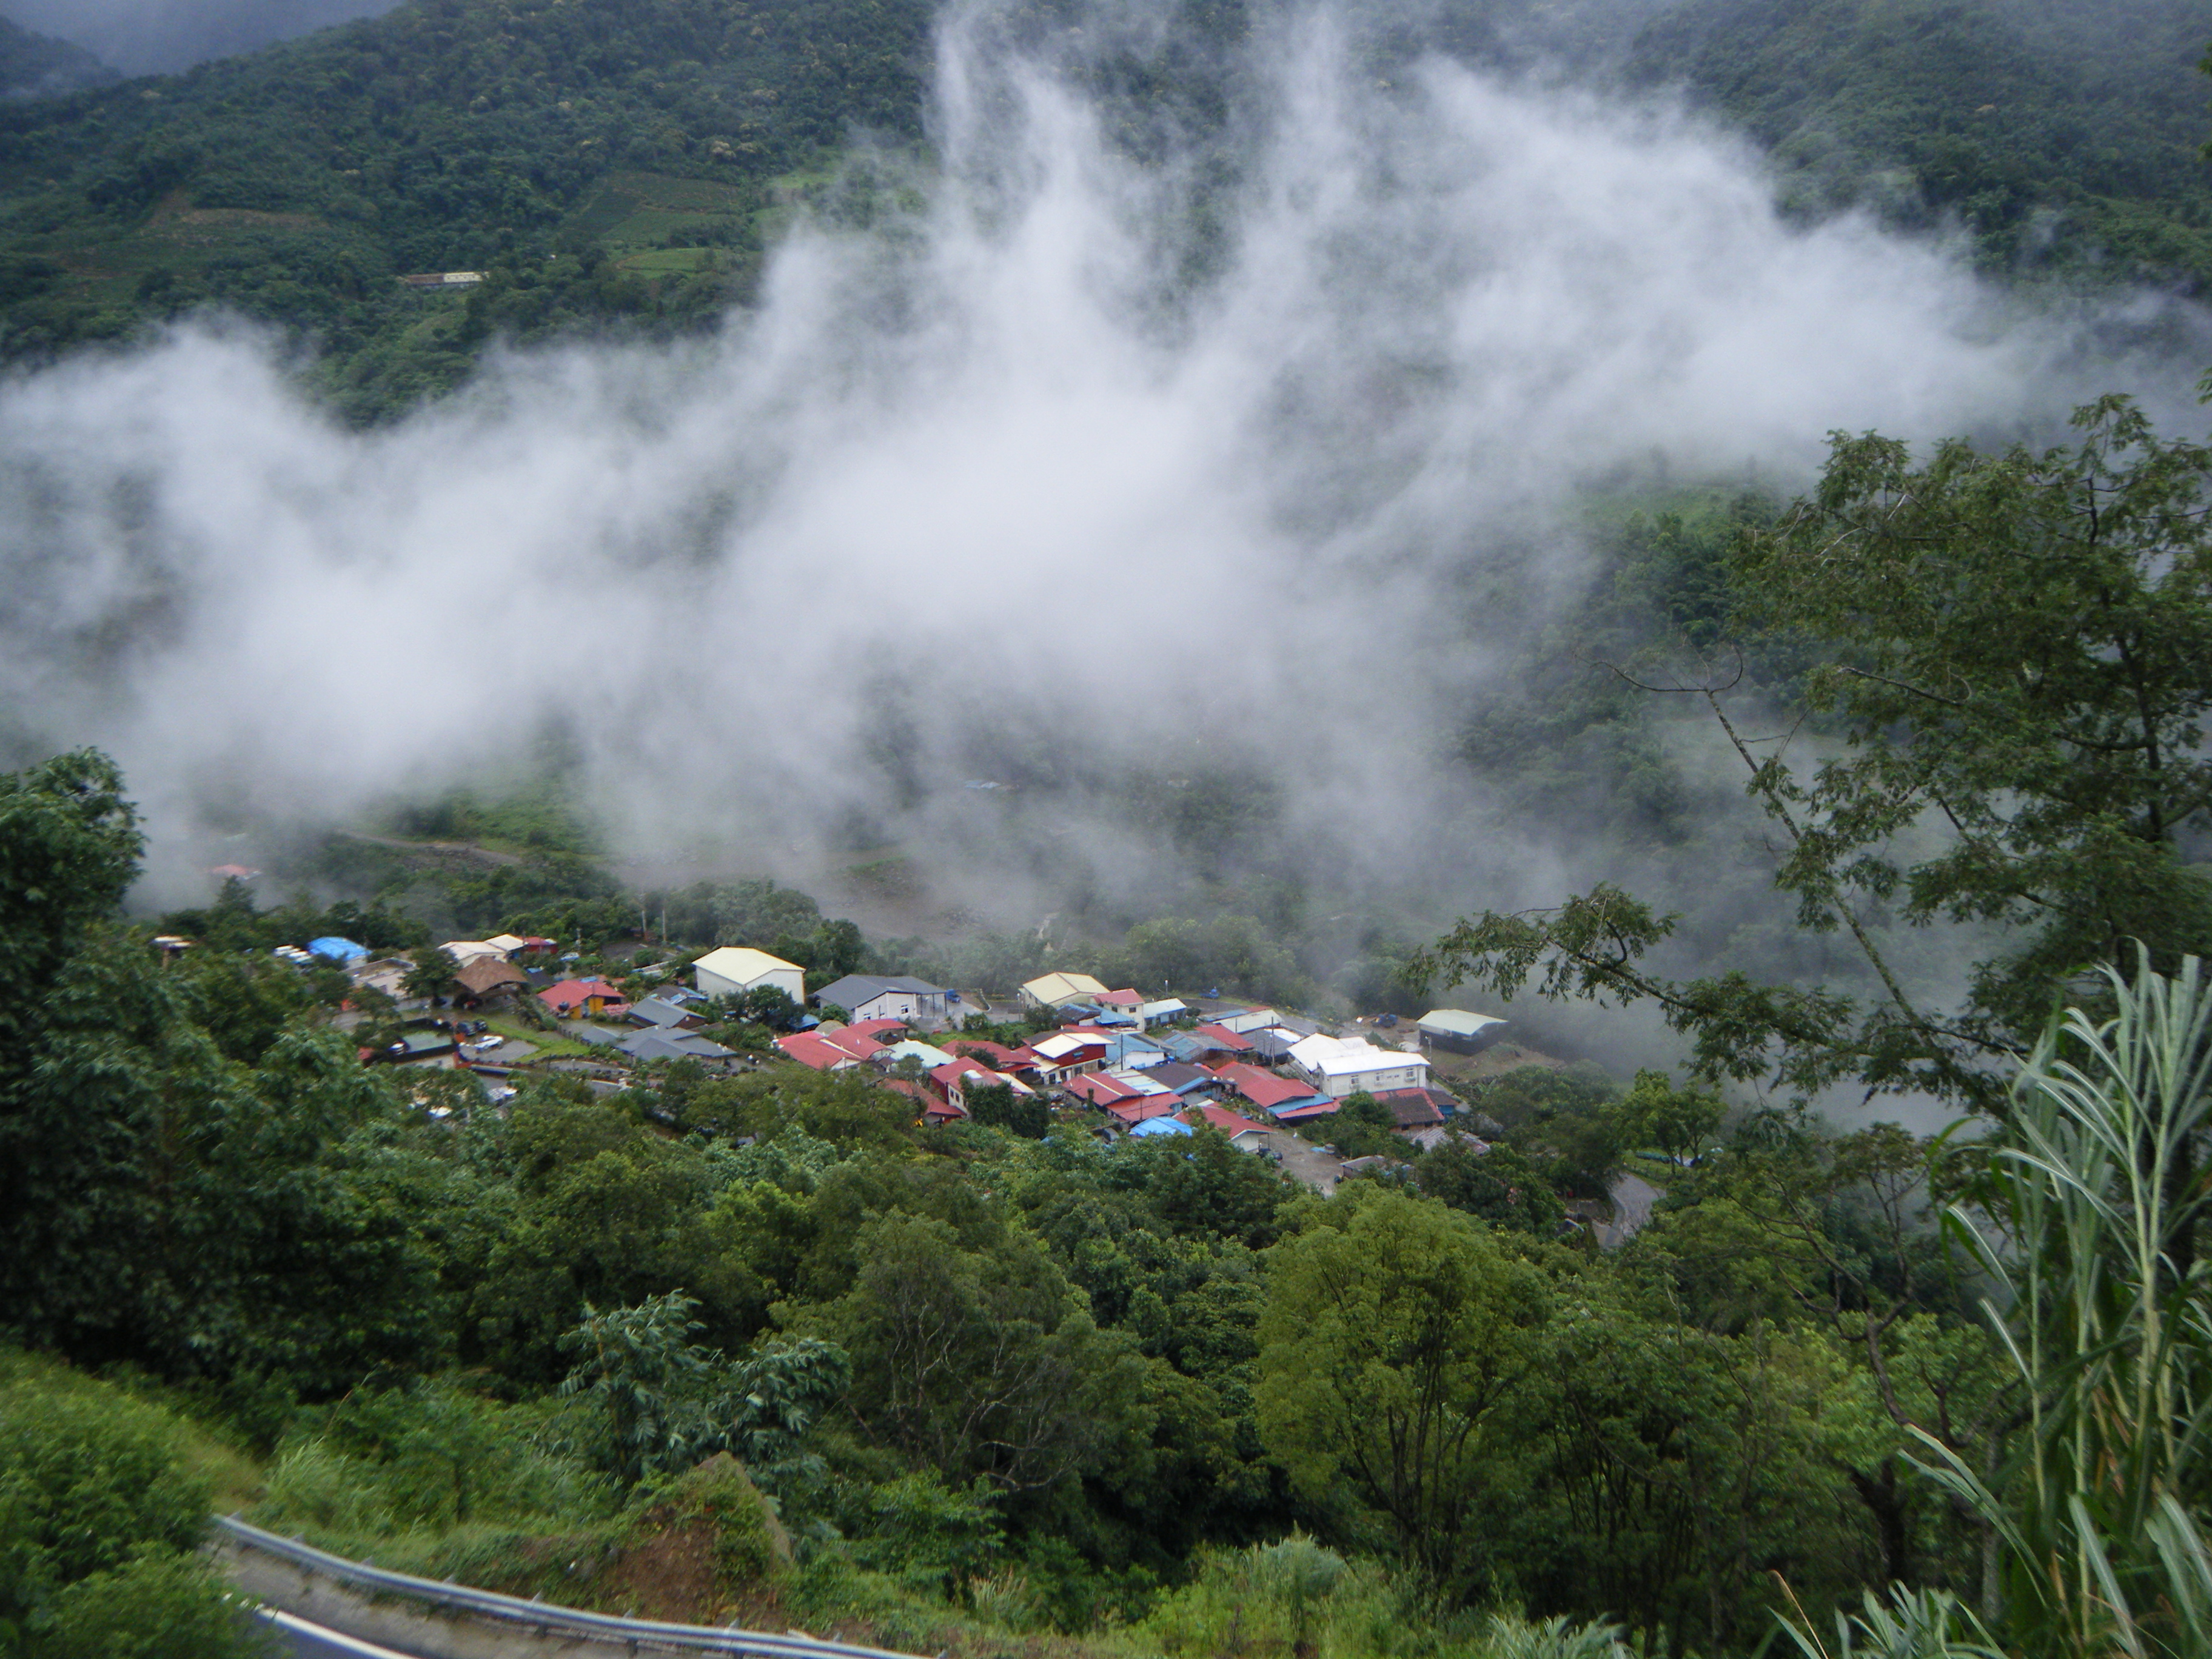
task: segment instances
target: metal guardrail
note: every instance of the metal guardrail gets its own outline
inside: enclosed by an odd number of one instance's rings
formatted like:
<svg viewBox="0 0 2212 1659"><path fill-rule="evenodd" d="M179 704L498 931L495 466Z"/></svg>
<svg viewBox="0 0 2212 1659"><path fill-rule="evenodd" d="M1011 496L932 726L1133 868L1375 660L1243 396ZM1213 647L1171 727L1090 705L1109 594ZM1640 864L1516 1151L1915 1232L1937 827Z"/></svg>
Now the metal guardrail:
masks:
<svg viewBox="0 0 2212 1659"><path fill-rule="evenodd" d="M234 1543L285 1560L301 1568L351 1587L422 1602L441 1609L529 1629L534 1633L593 1639L631 1647L779 1659L918 1659L915 1656L805 1637L626 1619L579 1610L394 1571L334 1555L229 1516L216 1516L213 1523Z"/></svg>

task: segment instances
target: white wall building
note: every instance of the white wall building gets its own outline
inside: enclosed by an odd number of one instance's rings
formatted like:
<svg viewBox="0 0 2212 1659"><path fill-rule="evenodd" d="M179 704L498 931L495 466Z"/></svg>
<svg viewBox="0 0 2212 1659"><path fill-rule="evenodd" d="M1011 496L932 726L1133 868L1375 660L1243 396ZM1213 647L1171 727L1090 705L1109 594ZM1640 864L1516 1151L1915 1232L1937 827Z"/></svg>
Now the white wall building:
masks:
<svg viewBox="0 0 2212 1659"><path fill-rule="evenodd" d="M1430 1066L1427 1059L1399 1050L1381 1048L1363 1039L1344 1039L1317 1034L1301 1040L1286 1056L1305 1080L1318 1091L1340 1100L1357 1092L1377 1093L1388 1090L1428 1086Z"/></svg>
<svg viewBox="0 0 2212 1659"><path fill-rule="evenodd" d="M710 998L737 996L764 985L773 985L803 1006L805 999L804 970L797 965L750 947L721 947L708 953L693 963L697 988Z"/></svg>

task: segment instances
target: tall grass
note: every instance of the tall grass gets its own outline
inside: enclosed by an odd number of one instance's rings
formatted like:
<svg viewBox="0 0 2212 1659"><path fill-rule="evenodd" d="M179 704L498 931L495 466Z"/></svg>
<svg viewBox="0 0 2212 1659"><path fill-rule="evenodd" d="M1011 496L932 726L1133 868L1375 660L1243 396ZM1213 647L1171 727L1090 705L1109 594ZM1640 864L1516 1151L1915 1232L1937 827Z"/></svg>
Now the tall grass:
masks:
<svg viewBox="0 0 2212 1659"><path fill-rule="evenodd" d="M2199 1518L2212 1474L2204 1459L2212 1398L2212 1285L2196 1245L2211 1200L2201 1154L2212 1106L2212 994L2197 959L2185 958L2174 976L2106 971L2113 1014L2103 1021L2074 1007L2057 1020L2021 1070L1977 1206L1950 1206L1945 1221L1998 1287L1983 1309L2015 1375L2024 1404L2007 1460L1990 1480L1926 1435L1924 1470L1992 1528L2000 1546L1999 1605L1985 1609L2007 1649L2043 1659L2202 1659L2212 1651L2212 1565ZM1988 1634L1962 1609L1900 1592L1839 1623L1836 1650L1803 1623L1790 1632L1806 1654L1876 1651L1932 1658L1990 1653Z"/></svg>

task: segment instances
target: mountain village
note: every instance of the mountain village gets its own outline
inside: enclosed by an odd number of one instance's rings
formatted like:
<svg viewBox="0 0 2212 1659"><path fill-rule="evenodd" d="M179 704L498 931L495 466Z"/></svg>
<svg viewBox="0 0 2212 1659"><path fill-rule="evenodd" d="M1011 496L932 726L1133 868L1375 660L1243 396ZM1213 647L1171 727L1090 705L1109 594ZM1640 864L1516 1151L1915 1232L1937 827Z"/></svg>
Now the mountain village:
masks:
<svg viewBox="0 0 2212 1659"><path fill-rule="evenodd" d="M1479 1054L1500 1042L1507 1023L1497 1016L1441 1007L1410 1022L1386 1014L1332 1030L1299 1013L1224 1001L1217 992L1150 998L1076 972L1050 972L1023 984L1014 998L942 987L908 975L850 974L810 990L805 968L756 948L726 945L685 963L659 963L620 982L600 973L580 975L552 939L507 934L440 946L456 969L443 997L407 994L417 963L334 936L277 952L299 966L340 966L368 1000L387 997L405 1023L390 1042L360 1048L362 1062L459 1069L478 1076L495 1102L511 1097L515 1074L543 1068L580 1073L600 1092L651 1084L658 1066L685 1061L712 1073L781 1065L866 1077L911 1101L919 1124L947 1124L972 1117L980 1097L1035 1103L1056 1121L1082 1123L1103 1139L1191 1135L1208 1127L1319 1191L1387 1158L1340 1158L1328 1144L1327 1123L1358 1096L1384 1108L1410 1149L1457 1136L1480 1152L1486 1123L1435 1077L1438 1056ZM714 1039L708 1029L755 1016L764 997L785 1029L768 1052L747 1052ZM1030 1034L1018 1045L1001 1041L1012 1024Z"/></svg>

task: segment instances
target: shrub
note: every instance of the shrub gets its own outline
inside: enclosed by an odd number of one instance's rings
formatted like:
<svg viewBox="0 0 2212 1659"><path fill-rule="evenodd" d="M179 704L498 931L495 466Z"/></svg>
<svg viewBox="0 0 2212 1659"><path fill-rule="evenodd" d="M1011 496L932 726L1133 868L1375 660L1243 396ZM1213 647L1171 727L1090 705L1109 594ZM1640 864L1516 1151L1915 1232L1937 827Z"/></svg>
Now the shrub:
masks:
<svg viewBox="0 0 2212 1659"><path fill-rule="evenodd" d="M191 1556L147 1556L77 1581L59 1591L27 1649L30 1659L243 1659L280 1651L275 1632L252 1618L217 1577Z"/></svg>
<svg viewBox="0 0 2212 1659"><path fill-rule="evenodd" d="M113 1390L57 1373L25 1370L0 1382L0 1511L6 1522L4 1554L0 1554L0 1617L15 1617L53 1590L148 1553L183 1553L198 1542L210 1510L210 1482L185 1466L180 1425L168 1413Z"/></svg>
<svg viewBox="0 0 2212 1659"><path fill-rule="evenodd" d="M717 1587L727 1593L782 1577L791 1562L790 1543L770 1504L734 1456L722 1451L663 1485L647 1499L641 1519L646 1531L703 1527L711 1530Z"/></svg>

